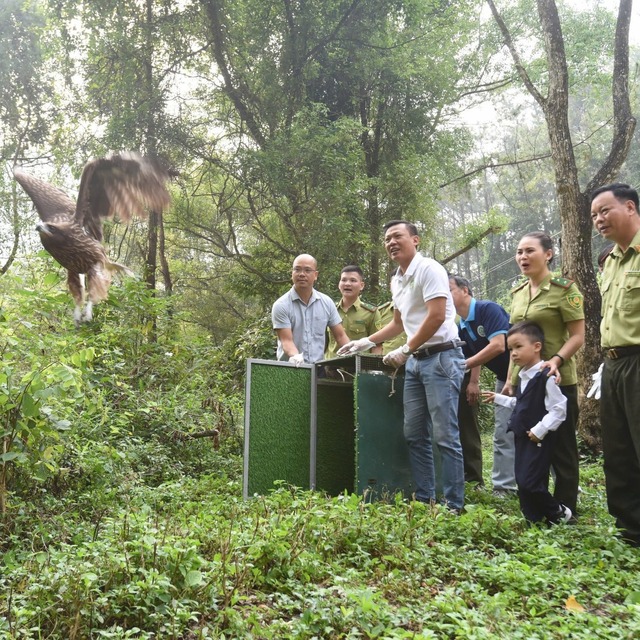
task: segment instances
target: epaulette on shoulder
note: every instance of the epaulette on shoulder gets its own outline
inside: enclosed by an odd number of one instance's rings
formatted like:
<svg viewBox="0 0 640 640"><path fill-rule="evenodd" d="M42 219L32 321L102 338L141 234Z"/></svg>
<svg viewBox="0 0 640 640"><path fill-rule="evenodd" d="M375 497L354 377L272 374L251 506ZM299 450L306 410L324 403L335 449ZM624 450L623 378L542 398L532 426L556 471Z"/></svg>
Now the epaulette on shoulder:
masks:
<svg viewBox="0 0 640 640"><path fill-rule="evenodd" d="M392 307L393 302L391 300L377 306L377 310L382 311Z"/></svg>
<svg viewBox="0 0 640 640"><path fill-rule="evenodd" d="M364 309L373 313L377 311L377 307L374 305L362 301L360 306Z"/></svg>
<svg viewBox="0 0 640 640"><path fill-rule="evenodd" d="M574 282L573 280L566 278L557 276L553 276L550 281L553 285L559 286L567 290Z"/></svg>

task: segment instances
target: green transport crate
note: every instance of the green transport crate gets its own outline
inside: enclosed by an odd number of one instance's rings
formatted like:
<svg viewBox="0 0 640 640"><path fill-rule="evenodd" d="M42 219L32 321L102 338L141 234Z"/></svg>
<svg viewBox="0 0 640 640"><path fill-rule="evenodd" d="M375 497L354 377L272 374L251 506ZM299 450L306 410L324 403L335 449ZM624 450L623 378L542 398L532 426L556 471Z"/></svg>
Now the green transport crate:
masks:
<svg viewBox="0 0 640 640"><path fill-rule="evenodd" d="M413 491L408 452L402 430L403 416L402 398L404 377L382 363L380 356L355 355L299 367L283 362L248 360L245 408L245 454L244 495L262 494L272 488L277 480L305 488L314 488L332 495L354 492L365 496L368 500L389 499L398 492L409 498Z"/></svg>
<svg viewBox="0 0 640 640"><path fill-rule="evenodd" d="M273 488L277 480L306 489L312 488L315 481L312 472L312 448L315 444L315 368L311 365L294 366L289 363L268 360L248 359L247 364L245 404L244 471L243 494L245 498L255 494L264 494Z"/></svg>
<svg viewBox="0 0 640 640"><path fill-rule="evenodd" d="M345 491L359 493L370 500L389 499L398 492L408 498L414 492L408 450L403 433L403 393L404 375L383 364L381 356L355 355L317 363L316 478L316 488L334 496Z"/></svg>

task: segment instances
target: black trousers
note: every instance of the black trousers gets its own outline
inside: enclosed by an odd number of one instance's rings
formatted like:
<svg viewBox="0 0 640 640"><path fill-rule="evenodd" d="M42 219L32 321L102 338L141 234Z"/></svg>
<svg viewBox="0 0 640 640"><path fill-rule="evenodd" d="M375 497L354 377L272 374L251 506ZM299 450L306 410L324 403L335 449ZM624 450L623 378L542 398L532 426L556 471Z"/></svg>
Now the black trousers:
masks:
<svg viewBox="0 0 640 640"><path fill-rule="evenodd" d="M551 456L551 464L555 473L555 481L554 496L557 501L568 507L575 515L577 508L577 501L579 485L579 459L576 434L576 430L579 412L578 403L578 392L577 385L561 385L560 389L567 399L567 417L555 432L555 444Z"/></svg>
<svg viewBox="0 0 640 640"><path fill-rule="evenodd" d="M543 521L556 522L562 514L560 502L548 490L551 461L557 438L557 432L549 432L539 444L532 442L526 434L515 436L515 473L521 510L526 519L530 522L538 522Z"/></svg>
<svg viewBox="0 0 640 640"><path fill-rule="evenodd" d="M604 467L608 508L623 536L632 543L640 546L640 354L612 360L606 357L602 377L600 407L603 443Z"/></svg>
<svg viewBox="0 0 640 640"><path fill-rule="evenodd" d="M467 401L466 392L470 377L470 373L466 373L464 377L459 398L458 411L458 423L463 456L465 482L483 484L483 476L482 445L478 419L478 405L470 405Z"/></svg>

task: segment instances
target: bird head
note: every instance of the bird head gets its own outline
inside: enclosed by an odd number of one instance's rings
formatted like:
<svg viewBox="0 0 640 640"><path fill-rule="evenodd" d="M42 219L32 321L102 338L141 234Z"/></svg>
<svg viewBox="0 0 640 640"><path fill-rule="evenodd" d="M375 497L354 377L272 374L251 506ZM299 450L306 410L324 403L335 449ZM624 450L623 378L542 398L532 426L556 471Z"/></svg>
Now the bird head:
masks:
<svg viewBox="0 0 640 640"><path fill-rule="evenodd" d="M51 226L44 222L38 222L35 227L41 236L51 236L53 235L53 231L51 227Z"/></svg>

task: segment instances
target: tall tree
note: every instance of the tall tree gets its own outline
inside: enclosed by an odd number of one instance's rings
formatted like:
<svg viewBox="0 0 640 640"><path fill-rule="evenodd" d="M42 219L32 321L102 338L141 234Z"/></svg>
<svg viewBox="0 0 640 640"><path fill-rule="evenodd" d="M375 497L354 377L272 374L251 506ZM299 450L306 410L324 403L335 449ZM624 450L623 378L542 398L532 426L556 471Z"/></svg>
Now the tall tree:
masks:
<svg viewBox="0 0 640 640"><path fill-rule="evenodd" d="M613 50L612 115L613 123L609 153L581 187L569 118L570 96L569 73L561 20L556 2L552 0L536 0L539 29L546 58L544 80L537 80L517 45L511 29L494 0L487 1L521 81L543 112L547 126L552 164L554 169L557 201L562 227L563 253L563 271L575 279L585 298L586 332L585 348L579 361L579 372L583 381L587 382L590 373L596 370L601 360L599 325L600 296L594 271L591 250L592 225L590 217L589 194L596 187L611 181L617 176L628 154L636 124L631 108L629 93L629 27L633 0L620 0L618 11ZM597 408L585 402L582 409L581 426L583 434L589 443L595 445L599 443Z"/></svg>
<svg viewBox="0 0 640 640"><path fill-rule="evenodd" d="M234 209L231 221L243 220L246 235L238 242L238 226L220 234L229 240L219 251L236 257L259 277L268 282L287 272L293 255L303 250L312 251L333 273L348 260L362 262L373 290L386 281L380 226L384 218L401 217L430 221L435 217L438 188L469 140L447 120L465 74L471 70L465 59L467 3L381 0L334 0L322 2L200 0L207 17L207 32L226 105L217 111L231 128L239 153L232 159L219 149L212 159L217 172L227 163L226 176L217 185L225 188ZM273 266L274 255L280 262Z"/></svg>

